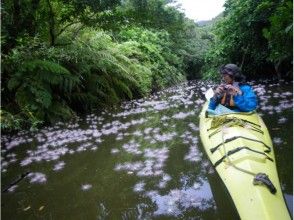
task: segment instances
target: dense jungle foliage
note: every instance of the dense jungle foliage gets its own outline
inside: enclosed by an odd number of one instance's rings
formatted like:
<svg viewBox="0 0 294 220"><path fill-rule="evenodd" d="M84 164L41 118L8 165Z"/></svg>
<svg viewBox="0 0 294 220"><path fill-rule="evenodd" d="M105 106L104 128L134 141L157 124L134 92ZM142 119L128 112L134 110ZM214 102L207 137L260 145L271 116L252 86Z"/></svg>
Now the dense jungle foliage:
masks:
<svg viewBox="0 0 294 220"><path fill-rule="evenodd" d="M213 32L216 37L212 44L211 48L205 56L206 58L205 66L203 70L205 78L217 77L215 69L223 63L235 63L239 65L244 73L249 77L254 78L264 77L269 78L292 78L293 70L292 54L293 52L293 2L288 0L226 0L225 5L225 10L222 17L215 26Z"/></svg>
<svg viewBox="0 0 294 220"><path fill-rule="evenodd" d="M224 63L235 63L241 66L246 75L256 77L264 75L268 77L292 77L292 41L293 37L292 10L292 1L246 0L226 0L224 13L205 26L201 26L186 17L175 5L173 0L105 0L101 1L91 0L84 1L76 0L10 0L1 2L2 13L1 46L2 63L1 68L1 101L1 130L5 132L22 129L35 128L42 124L70 119L80 112L86 112L116 104L124 100L141 97L187 79L217 78L217 68Z"/></svg>

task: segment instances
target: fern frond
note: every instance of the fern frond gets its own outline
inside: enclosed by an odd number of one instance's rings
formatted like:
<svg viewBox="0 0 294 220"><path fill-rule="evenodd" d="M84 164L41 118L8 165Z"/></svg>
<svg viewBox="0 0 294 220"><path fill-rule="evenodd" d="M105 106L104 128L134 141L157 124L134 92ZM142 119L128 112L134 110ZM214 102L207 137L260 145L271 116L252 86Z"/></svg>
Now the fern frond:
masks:
<svg viewBox="0 0 294 220"><path fill-rule="evenodd" d="M68 70L59 64L56 63L51 61L42 60L36 59L37 60L33 60L24 62L23 66L21 67L20 72L23 72L23 75L30 76L34 78L34 80L51 84L52 85L59 85L59 88L65 91L71 91L73 86L79 83L79 78L71 74Z"/></svg>
<svg viewBox="0 0 294 220"><path fill-rule="evenodd" d="M34 59L36 60L25 61L22 67L25 71L30 72L32 72L36 70L42 70L44 71L53 73L57 75L70 75L70 73L67 69L60 65L56 63L50 61L44 60Z"/></svg>
<svg viewBox="0 0 294 220"><path fill-rule="evenodd" d="M71 102L72 106L73 105L77 108L81 110L81 109L85 110L90 109L98 102L97 96L96 98L92 93L86 92L75 92L73 93L72 93L70 102Z"/></svg>
<svg viewBox="0 0 294 220"><path fill-rule="evenodd" d="M47 121L49 121L52 123L54 123L61 120L68 120L74 115L74 111L67 105L57 101L53 101L52 104L48 110L47 114L46 115Z"/></svg>
<svg viewBox="0 0 294 220"><path fill-rule="evenodd" d="M109 103L119 103L120 100L116 92L113 88L109 88L111 89L107 92L109 93L107 94L109 99L106 101Z"/></svg>
<svg viewBox="0 0 294 220"><path fill-rule="evenodd" d="M114 90L115 90L117 95L122 98L126 98L125 97L126 94L127 98L132 99L133 95L131 91L127 85L123 82L122 81L117 79L113 79L113 84Z"/></svg>

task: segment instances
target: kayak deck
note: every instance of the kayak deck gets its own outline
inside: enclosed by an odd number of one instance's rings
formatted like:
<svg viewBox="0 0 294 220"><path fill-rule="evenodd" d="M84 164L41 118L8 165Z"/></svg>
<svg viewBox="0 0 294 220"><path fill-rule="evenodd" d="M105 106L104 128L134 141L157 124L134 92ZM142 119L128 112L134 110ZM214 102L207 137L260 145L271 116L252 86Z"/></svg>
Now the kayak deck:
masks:
<svg viewBox="0 0 294 220"><path fill-rule="evenodd" d="M200 135L203 145L208 156L227 188L235 204L241 219L291 219L289 213L285 204L278 177L275 160L274 152L271 139L267 129L263 121L255 112L247 113L236 113L219 116L208 116L206 112L208 102L206 103L200 115ZM258 177L257 174L266 174L271 182L267 186L255 180L256 185L253 184L254 179Z"/></svg>

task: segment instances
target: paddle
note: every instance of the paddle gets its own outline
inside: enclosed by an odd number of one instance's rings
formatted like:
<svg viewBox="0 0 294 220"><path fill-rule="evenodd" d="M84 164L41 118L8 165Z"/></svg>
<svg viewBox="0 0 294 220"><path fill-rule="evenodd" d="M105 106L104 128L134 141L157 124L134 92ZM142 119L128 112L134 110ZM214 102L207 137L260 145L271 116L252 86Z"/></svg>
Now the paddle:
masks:
<svg viewBox="0 0 294 220"><path fill-rule="evenodd" d="M205 93L205 96L208 101L210 100L210 97L211 99L214 95L214 92L212 88L208 89Z"/></svg>
<svg viewBox="0 0 294 220"><path fill-rule="evenodd" d="M2 190L2 193L4 193L8 191L11 187L15 185L22 180L29 174L32 172L28 171L24 173L23 173L15 180Z"/></svg>

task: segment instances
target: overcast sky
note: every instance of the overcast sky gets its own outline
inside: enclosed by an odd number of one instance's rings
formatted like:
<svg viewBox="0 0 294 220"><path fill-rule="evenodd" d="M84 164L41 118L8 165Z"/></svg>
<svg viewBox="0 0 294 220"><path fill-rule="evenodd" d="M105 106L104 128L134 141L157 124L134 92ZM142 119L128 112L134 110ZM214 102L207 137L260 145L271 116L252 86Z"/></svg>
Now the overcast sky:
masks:
<svg viewBox="0 0 294 220"><path fill-rule="evenodd" d="M177 2L181 4L183 10L188 18L198 21L205 20L209 20L215 17L224 10L223 5L225 1L226 0L177 0Z"/></svg>

